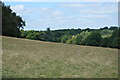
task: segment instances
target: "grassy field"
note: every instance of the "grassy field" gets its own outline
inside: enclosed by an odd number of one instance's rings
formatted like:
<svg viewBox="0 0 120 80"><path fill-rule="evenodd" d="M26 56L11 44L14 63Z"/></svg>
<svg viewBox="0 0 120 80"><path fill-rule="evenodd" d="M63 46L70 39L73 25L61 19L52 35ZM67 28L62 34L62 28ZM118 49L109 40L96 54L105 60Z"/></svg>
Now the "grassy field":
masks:
<svg viewBox="0 0 120 80"><path fill-rule="evenodd" d="M6 78L50 78L117 78L118 76L118 50L116 49L106 48L98 47L84 46L78 45L74 45L58 43L47 42L30 40L25 39L21 39L8 37L3 37L2 40L2 46L3 51L2 58L2 64L3 68L2 72L2 76Z"/></svg>

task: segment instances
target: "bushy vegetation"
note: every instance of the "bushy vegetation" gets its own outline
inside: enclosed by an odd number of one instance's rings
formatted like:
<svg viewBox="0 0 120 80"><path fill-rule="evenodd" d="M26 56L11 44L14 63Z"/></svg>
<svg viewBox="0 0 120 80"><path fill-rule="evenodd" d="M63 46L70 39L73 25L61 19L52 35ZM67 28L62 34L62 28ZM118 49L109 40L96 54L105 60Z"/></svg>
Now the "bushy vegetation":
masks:
<svg viewBox="0 0 120 80"><path fill-rule="evenodd" d="M21 30L21 38L25 38L35 40L40 40L44 41L57 42L62 43L73 44L82 45L97 46L107 47L116 48L120 48L119 45L120 39L118 35L120 33L120 29L118 29L118 27L111 26L110 28L106 27L98 29L72 29L56 30L50 30L50 28L46 28L48 29L45 31L36 31L32 30L28 31Z"/></svg>
<svg viewBox="0 0 120 80"><path fill-rule="evenodd" d="M84 43L85 45L98 46L100 45L101 41L102 37L101 39L101 34L97 32L93 32L85 38Z"/></svg>

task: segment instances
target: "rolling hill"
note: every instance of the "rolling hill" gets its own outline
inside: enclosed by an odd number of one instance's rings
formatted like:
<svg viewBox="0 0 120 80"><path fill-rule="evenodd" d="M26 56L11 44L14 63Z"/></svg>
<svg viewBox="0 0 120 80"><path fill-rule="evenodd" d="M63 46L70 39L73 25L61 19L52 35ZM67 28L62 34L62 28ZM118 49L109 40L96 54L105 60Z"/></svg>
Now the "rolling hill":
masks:
<svg viewBox="0 0 120 80"><path fill-rule="evenodd" d="M40 41L30 40L3 36L2 39L2 52L3 50L2 59L2 76L5 78L117 78L118 76L118 49L107 48L97 47L88 46L76 45L66 44L60 43L56 43Z"/></svg>

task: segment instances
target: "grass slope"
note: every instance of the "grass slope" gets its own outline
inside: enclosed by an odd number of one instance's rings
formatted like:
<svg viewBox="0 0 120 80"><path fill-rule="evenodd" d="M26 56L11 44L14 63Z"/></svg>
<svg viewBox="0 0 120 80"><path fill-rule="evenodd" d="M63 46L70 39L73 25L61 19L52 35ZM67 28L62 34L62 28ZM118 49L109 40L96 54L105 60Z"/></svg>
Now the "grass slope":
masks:
<svg viewBox="0 0 120 80"><path fill-rule="evenodd" d="M39 41L35 41L31 40L14 38L8 37L3 37L2 40L3 40L2 44L3 46L2 63L3 69L2 74L3 72L3 77L8 78L12 77L13 78L117 78L118 76L118 51L117 49L105 48L98 47L84 46L74 45L58 43L47 42Z"/></svg>

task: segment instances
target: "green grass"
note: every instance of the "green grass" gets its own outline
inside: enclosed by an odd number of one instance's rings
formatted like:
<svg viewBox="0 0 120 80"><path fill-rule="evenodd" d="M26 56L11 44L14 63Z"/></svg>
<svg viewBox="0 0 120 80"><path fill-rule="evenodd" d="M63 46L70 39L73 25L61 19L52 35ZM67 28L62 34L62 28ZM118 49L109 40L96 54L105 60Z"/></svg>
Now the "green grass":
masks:
<svg viewBox="0 0 120 80"><path fill-rule="evenodd" d="M49 42L37 41L32 40L22 39L7 37L2 37L3 42L2 43L3 48L2 63L3 68L2 71L2 76L6 78L117 78L118 76L118 51L117 49L105 48L99 47L72 45L68 44L56 43Z"/></svg>

